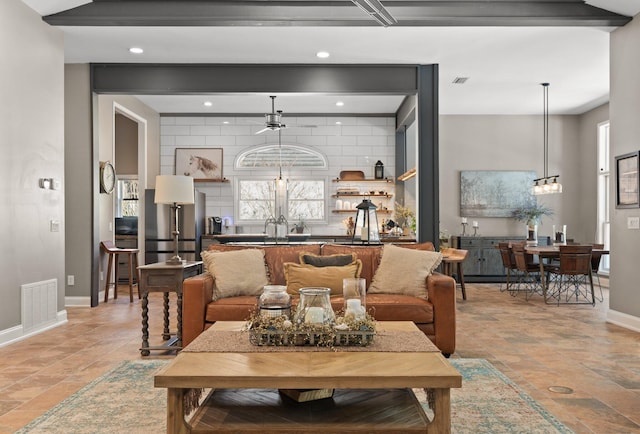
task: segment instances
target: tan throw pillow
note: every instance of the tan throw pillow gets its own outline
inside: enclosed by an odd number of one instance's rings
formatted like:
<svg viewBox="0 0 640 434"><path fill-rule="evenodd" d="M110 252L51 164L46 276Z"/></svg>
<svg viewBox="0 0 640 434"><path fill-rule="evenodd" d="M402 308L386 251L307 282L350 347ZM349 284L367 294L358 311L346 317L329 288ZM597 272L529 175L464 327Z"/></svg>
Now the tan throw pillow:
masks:
<svg viewBox="0 0 640 434"><path fill-rule="evenodd" d="M380 293L409 295L427 299L428 297L426 279L436 268L440 263L442 259L441 253L422 250L408 249L391 245L384 245L381 261L367 293Z"/></svg>
<svg viewBox="0 0 640 434"><path fill-rule="evenodd" d="M362 264L359 259L350 264L343 266L334 266L316 267L309 265L293 263L285 263L284 265L287 284L287 292L292 295L299 295L299 288L310 287L326 287L331 289L331 295L342 295L342 282L343 278L348 278L359 277Z"/></svg>
<svg viewBox="0 0 640 434"><path fill-rule="evenodd" d="M263 250L255 249L220 252L208 251L202 252L202 258L206 268L214 277L213 300L217 299L245 295L257 295L261 294L264 286L269 284Z"/></svg>

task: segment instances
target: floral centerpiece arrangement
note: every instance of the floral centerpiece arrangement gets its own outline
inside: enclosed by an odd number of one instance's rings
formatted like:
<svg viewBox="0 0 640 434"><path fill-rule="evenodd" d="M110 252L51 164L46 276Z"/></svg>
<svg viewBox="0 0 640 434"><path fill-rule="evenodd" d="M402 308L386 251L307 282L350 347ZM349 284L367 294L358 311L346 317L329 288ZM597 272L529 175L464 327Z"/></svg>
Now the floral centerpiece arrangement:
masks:
<svg viewBox="0 0 640 434"><path fill-rule="evenodd" d="M307 345L331 347L338 346L366 346L372 343L376 325L375 319L366 312L362 315L345 314L341 312L335 317L335 322L319 323L314 323L302 321L293 321L285 315L275 317L263 316L257 311L250 316L245 325L245 329L250 332L250 342L255 345L289 346L294 345Z"/></svg>
<svg viewBox="0 0 640 434"><path fill-rule="evenodd" d="M512 218L518 221L522 221L529 225L537 224L543 216L553 216L553 210L542 205L536 204L534 205L515 209L512 213Z"/></svg>
<svg viewBox="0 0 640 434"><path fill-rule="evenodd" d="M396 202L394 212L396 220L398 225L403 231L403 233L410 228L414 231L416 227L416 223L415 212L411 208L403 206Z"/></svg>

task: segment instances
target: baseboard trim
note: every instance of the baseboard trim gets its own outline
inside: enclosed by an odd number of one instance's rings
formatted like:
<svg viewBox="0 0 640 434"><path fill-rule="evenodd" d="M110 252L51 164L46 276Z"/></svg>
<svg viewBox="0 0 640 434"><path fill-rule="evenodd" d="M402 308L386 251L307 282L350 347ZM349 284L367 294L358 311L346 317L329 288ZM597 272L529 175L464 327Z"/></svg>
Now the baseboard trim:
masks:
<svg viewBox="0 0 640 434"><path fill-rule="evenodd" d="M56 313L56 317L55 321L43 325L37 328L25 332L22 324L5 330L0 330L0 348L36 335L55 328L68 322L66 309Z"/></svg>
<svg viewBox="0 0 640 434"><path fill-rule="evenodd" d="M91 307L91 299L90 297L82 296L66 296L65 299L65 307Z"/></svg>
<svg viewBox="0 0 640 434"><path fill-rule="evenodd" d="M609 309L606 321L613 324L629 329L633 331L640 332L640 317L636 317L625 313Z"/></svg>

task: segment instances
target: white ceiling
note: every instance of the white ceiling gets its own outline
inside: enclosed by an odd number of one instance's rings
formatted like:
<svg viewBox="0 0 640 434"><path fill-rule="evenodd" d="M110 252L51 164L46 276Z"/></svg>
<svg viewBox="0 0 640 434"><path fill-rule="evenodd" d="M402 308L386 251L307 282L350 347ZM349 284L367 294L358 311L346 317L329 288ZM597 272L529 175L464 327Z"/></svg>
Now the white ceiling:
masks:
<svg viewBox="0 0 640 434"><path fill-rule="evenodd" d="M580 114L609 100L609 32L614 29L571 27L309 27L255 27L60 27L65 37L65 62L70 63L104 62L185 63L304 63L439 64L440 72L439 102L441 114L539 114L542 110L541 82L551 82L549 93L550 114ZM194 112L260 113L271 111L267 95L243 95L139 96L143 101L161 113ZM403 97L280 95L275 107L289 113L391 113L395 111ZM43 16L90 2L81 0L22 0ZM640 14L640 0L589 0L588 4L629 16ZM141 46L145 51L141 56L128 53L130 46ZM328 51L332 56L323 60L316 58L315 53L321 50ZM452 80L459 76L470 77L464 85L453 84ZM334 106L338 98L346 103L342 108ZM205 99L214 103L209 109L203 106Z"/></svg>

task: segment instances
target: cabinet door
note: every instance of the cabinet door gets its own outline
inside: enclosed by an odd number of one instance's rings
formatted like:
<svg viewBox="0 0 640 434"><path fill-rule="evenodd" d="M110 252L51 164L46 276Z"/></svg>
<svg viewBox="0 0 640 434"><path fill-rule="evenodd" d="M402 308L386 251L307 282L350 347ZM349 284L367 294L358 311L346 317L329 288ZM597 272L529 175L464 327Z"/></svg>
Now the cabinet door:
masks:
<svg viewBox="0 0 640 434"><path fill-rule="evenodd" d="M505 275L505 272L500 253L499 249L493 248L484 248L483 251L483 261L484 269L483 271L485 275L500 276Z"/></svg>

